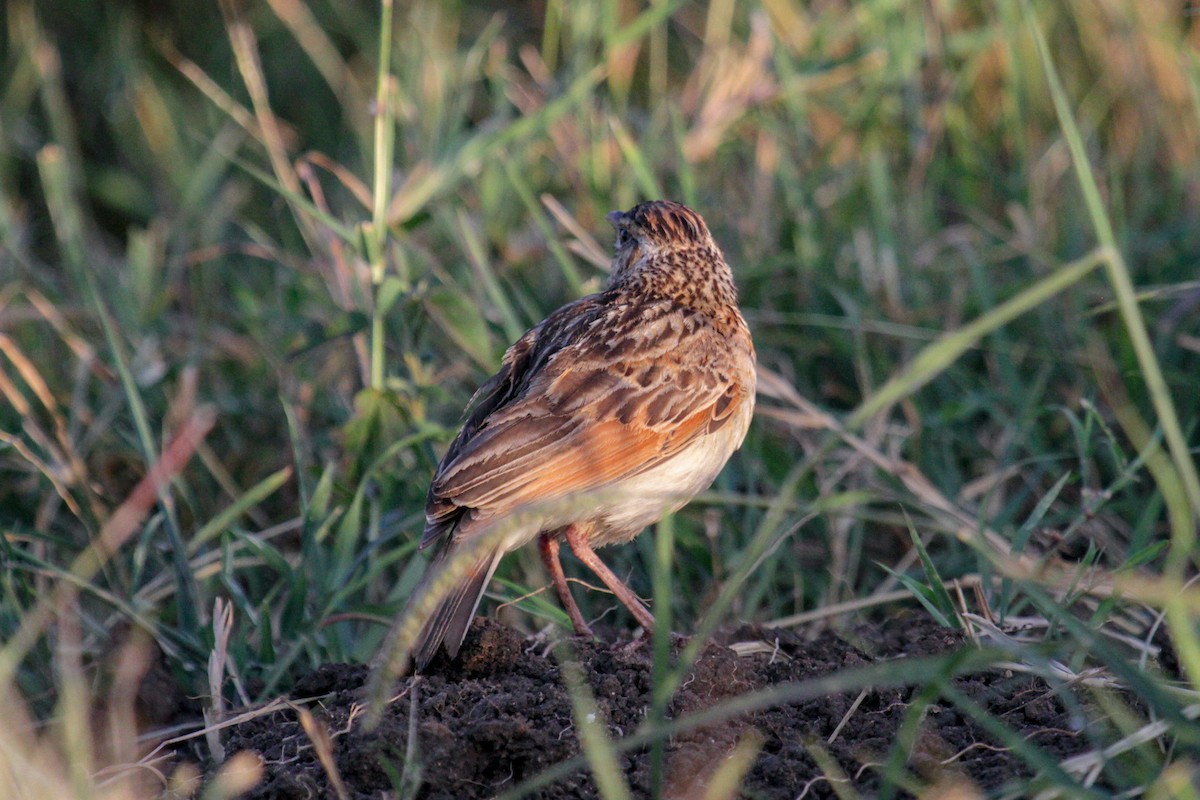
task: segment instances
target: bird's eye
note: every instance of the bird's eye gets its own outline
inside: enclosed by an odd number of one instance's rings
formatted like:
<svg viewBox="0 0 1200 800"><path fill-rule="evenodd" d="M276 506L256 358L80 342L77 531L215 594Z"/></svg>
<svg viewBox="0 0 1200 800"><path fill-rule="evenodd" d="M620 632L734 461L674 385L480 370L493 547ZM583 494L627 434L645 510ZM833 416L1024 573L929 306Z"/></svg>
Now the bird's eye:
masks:
<svg viewBox="0 0 1200 800"><path fill-rule="evenodd" d="M621 228L616 231L616 245L618 249L622 247L630 240L630 236L627 230Z"/></svg>

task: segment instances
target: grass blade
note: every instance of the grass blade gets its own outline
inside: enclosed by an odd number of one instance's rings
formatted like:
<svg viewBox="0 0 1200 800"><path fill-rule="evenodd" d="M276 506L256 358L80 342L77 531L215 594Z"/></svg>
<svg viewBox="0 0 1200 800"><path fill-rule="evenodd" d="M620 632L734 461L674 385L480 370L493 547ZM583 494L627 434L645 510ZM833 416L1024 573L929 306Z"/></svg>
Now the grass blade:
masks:
<svg viewBox="0 0 1200 800"><path fill-rule="evenodd" d="M1080 187L1097 240L1110 255L1105 260L1107 277L1115 295L1120 314L1167 445L1173 469L1152 471L1166 502L1171 526L1171 546L1166 565L1167 573L1177 578L1182 577L1189 563L1195 564L1200 555L1196 551L1197 525L1200 521L1200 476L1183 432L1174 403L1148 333L1128 267L1120 250L1076 121L1044 36L1029 2L1023 4L1026 21L1036 44L1062 132L1067 143ZM1167 607L1170 628L1177 641L1193 685L1200 686L1200 639L1179 603ZM1124 422L1137 413L1130 406L1118 418Z"/></svg>
<svg viewBox="0 0 1200 800"><path fill-rule="evenodd" d="M852 430L860 427L880 412L915 392L935 378L964 353L978 344L982 338L1021 315L1033 309L1079 281L1111 258L1111 253L1106 249L1101 249L1060 268L994 309L957 330L944 334L927 346L904 368L864 401L846 420L846 427Z"/></svg>
<svg viewBox="0 0 1200 800"><path fill-rule="evenodd" d="M290 466L282 469L271 475L244 493L232 504L200 528L192 537L187 546L188 555L193 556L205 542L221 533L248 510L270 496L291 478L293 470Z"/></svg>
<svg viewBox="0 0 1200 800"><path fill-rule="evenodd" d="M630 789L623 776L612 741L609 737L603 717L587 684L581 668L577 662L564 660L561 666L561 673L571 699L576 730L587 762L598 787L601 797L605 800L631 800Z"/></svg>

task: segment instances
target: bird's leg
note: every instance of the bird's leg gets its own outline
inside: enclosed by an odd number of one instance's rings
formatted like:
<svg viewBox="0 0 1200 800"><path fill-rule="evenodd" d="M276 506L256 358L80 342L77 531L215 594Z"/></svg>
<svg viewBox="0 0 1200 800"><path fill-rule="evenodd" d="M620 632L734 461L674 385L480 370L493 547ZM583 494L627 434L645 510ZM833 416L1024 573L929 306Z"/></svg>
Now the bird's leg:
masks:
<svg viewBox="0 0 1200 800"><path fill-rule="evenodd" d="M560 560L559 553L560 546L556 531L540 534L538 541L541 557L564 608L568 614L578 635L591 637L593 634L582 615L570 592Z"/></svg>
<svg viewBox="0 0 1200 800"><path fill-rule="evenodd" d="M600 559L587 541L586 531L577 525L570 525L565 530L565 538L578 559L586 565L611 589L616 596L628 609L646 631L652 631L654 627L654 618L641 602L633 591L610 570Z"/></svg>

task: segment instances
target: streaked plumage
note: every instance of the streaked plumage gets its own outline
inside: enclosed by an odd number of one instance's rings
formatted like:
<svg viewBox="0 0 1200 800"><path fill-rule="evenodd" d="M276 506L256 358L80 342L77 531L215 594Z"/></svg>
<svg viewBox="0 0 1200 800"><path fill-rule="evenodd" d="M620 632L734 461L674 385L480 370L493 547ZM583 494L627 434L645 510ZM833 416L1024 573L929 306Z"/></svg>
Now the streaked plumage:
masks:
<svg viewBox="0 0 1200 800"><path fill-rule="evenodd" d="M609 288L559 308L506 351L501 368L476 394L475 407L438 466L428 494L422 547L440 546L430 572L464 544L513 512L532 509L533 519L482 555L424 626L413 653L421 670L443 642L454 657L498 562L504 554L540 537L543 558L578 632L588 630L567 589L558 560L558 541L564 537L583 561L595 570L644 626L653 620L631 591L596 559L590 548L625 542L708 486L744 438L753 411L755 384L754 352L747 326L739 313L732 273L698 213L670 201L654 201L608 215L618 234ZM538 506L587 492L600 492L584 509L538 511Z"/></svg>

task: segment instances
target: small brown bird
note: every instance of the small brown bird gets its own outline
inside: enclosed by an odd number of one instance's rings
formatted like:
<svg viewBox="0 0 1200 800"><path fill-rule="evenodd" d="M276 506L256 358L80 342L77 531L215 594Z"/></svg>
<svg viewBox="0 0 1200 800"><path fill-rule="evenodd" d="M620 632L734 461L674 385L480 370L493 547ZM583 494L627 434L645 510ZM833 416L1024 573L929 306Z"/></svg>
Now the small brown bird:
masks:
<svg viewBox="0 0 1200 800"><path fill-rule="evenodd" d="M579 559L599 576L645 628L653 627L653 617L629 588L598 557L593 548L631 541L640 531L708 487L745 436L753 411L756 383L755 354L748 328L738 309L733 274L700 215L675 201L652 201L607 216L617 235L609 288L564 306L526 333L504 355L500 371L478 390L473 411L442 459L428 493L422 548L441 543L427 576L509 516L528 510L527 518L481 552L424 625L412 650L418 670L423 669L443 642L451 657L456 656L479 602L502 556L537 538L545 565L578 634L591 633L571 595L559 559L560 539L565 539ZM550 503L584 495L583 503Z"/></svg>

